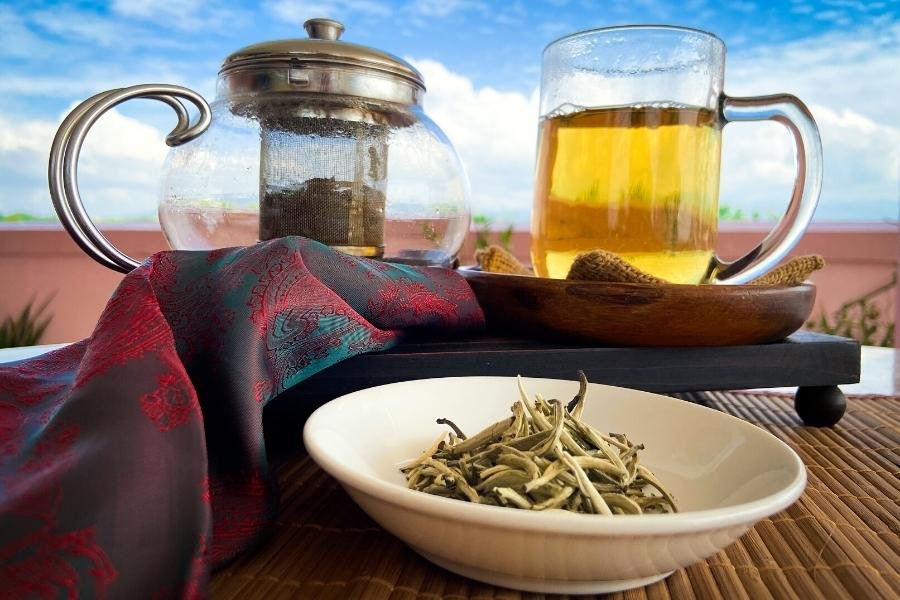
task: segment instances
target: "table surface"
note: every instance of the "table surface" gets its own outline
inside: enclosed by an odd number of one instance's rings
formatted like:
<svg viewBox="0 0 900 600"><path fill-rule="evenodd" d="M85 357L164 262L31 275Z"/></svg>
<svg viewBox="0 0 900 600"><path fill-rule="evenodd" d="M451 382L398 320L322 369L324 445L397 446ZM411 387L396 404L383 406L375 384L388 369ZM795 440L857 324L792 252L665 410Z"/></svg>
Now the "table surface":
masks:
<svg viewBox="0 0 900 600"><path fill-rule="evenodd" d="M849 397L846 417L834 428L818 429L801 426L788 395L705 391L687 396L764 428L794 448L808 469L808 486L800 499L786 510L765 519L724 550L653 585L611 596L618 599L685 598L794 598L805 599L896 598L900 585L900 487L897 476L900 454L900 398L875 396ZM336 599L355 598L392 600L539 599L545 596L515 592L463 578L428 563L368 518L331 477L322 471L303 453L276 466L281 491L280 513L270 533L259 546L214 575L209 589L213 599L296 598Z"/></svg>
<svg viewBox="0 0 900 600"><path fill-rule="evenodd" d="M900 394L900 350L889 348L882 348L863 346L861 354L861 375L859 384L848 384L839 386L845 393L859 395L872 394L891 395ZM66 345L67 344L51 344L47 345L0 349L0 363L15 361L35 356ZM773 388L774 391L786 392L793 392L796 388Z"/></svg>
<svg viewBox="0 0 900 600"><path fill-rule="evenodd" d="M900 585L900 413L897 376L899 351L891 349L865 347L862 352L861 383L841 386L850 396L846 416L833 428L817 429L802 426L793 409L791 395L767 392L709 392L678 395L750 421L776 435L797 451L808 470L808 487L801 499L785 511L763 520L730 547L653 585L614 596L620 598L896 598ZM538 599L540 595L518 593L465 579L430 564L370 520L329 476L302 453L279 459L276 469L281 491L280 513L267 539L214 576L209 587L213 598L367 598L391 600ZM60 345L0 350L0 362L24 359Z"/></svg>

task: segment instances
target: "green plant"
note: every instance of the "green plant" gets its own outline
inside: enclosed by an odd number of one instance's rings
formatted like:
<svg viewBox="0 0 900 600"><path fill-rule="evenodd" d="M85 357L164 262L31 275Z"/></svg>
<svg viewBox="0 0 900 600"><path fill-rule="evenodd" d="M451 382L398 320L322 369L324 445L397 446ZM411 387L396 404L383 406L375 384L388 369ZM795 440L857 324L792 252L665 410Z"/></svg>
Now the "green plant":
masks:
<svg viewBox="0 0 900 600"><path fill-rule="evenodd" d="M875 300L879 296L886 293L896 285L898 275L894 274L889 282L859 297L846 302L834 312L830 318L822 312L817 319L806 322L807 328L818 332L852 338L865 345L888 347L894 346L895 323L882 317L882 311Z"/></svg>
<svg viewBox="0 0 900 600"><path fill-rule="evenodd" d="M36 215L31 213L21 212L14 212L12 213L0 213L0 223L59 223L57 215ZM157 216L152 213L139 214L122 216L110 216L96 215L95 222L107 224L132 223L153 223L158 222Z"/></svg>
<svg viewBox="0 0 900 600"><path fill-rule="evenodd" d="M511 245L513 233L514 232L513 225L509 225L506 229L498 233L498 240L501 247L508 251L511 251Z"/></svg>
<svg viewBox="0 0 900 600"><path fill-rule="evenodd" d="M780 219L780 215L776 212L770 210L765 216L758 210L754 209L750 211L749 216L744 209L732 207L726 204L720 204L718 211L718 221L745 222L750 221L757 222L765 219L768 221L776 222Z"/></svg>
<svg viewBox="0 0 900 600"><path fill-rule="evenodd" d="M422 224L422 232L423 238L433 243L437 244L438 240L437 232L433 222L429 221Z"/></svg>
<svg viewBox="0 0 900 600"><path fill-rule="evenodd" d="M55 216L44 216L21 212L16 212L7 214L0 213L0 222L53 222L57 220Z"/></svg>
<svg viewBox="0 0 900 600"><path fill-rule="evenodd" d="M720 221L743 221L747 218L743 209L735 209L727 205L723 204L719 206L718 213L718 217Z"/></svg>
<svg viewBox="0 0 900 600"><path fill-rule="evenodd" d="M492 224L492 220L486 216L482 215L474 215L472 218L472 222L475 227L476 239L476 249L486 249L490 244L490 229Z"/></svg>
<svg viewBox="0 0 900 600"><path fill-rule="evenodd" d="M491 239L493 220L484 215L473 215L472 220L476 237L475 239L476 249L485 249L491 245ZM511 251L511 246L514 229L513 225L509 224L504 230L497 232L497 243L507 251Z"/></svg>
<svg viewBox="0 0 900 600"><path fill-rule="evenodd" d="M0 325L0 348L6 348L36 345L39 341L52 319L52 315L43 316L53 297L51 296L35 308L34 299L28 302L24 309L16 317L10 316L6 317Z"/></svg>

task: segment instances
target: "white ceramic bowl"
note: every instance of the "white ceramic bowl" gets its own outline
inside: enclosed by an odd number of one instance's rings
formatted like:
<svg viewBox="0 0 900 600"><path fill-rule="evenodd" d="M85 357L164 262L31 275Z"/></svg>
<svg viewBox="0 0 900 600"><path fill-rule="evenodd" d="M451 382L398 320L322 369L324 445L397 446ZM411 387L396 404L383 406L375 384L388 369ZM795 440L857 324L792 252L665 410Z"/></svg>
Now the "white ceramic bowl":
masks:
<svg viewBox="0 0 900 600"><path fill-rule="evenodd" d="M760 428L715 410L668 397L628 389L590 384L583 419L601 430L626 434L632 442L646 444L641 459L674 494L682 512L669 515L606 516L539 512L474 504L408 490L398 467L427 449L444 428L434 422L439 416L452 419L466 432L474 432L507 415L518 394L514 377L463 377L412 381L371 388L340 397L317 409L304 428L304 442L313 459L341 483L354 500L376 521L429 560L452 571L487 583L534 592L597 593L616 591L652 583L727 546L759 520L789 506L801 495L807 479L802 461L787 445ZM531 395L538 391L548 398L571 399L579 385L573 381L526 379L524 384Z"/></svg>

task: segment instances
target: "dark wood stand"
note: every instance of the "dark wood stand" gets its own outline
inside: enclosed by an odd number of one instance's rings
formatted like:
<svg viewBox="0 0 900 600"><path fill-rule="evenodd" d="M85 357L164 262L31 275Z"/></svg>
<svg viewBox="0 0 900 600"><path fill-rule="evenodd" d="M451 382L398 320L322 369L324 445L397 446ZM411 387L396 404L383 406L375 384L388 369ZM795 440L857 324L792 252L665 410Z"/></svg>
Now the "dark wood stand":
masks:
<svg viewBox="0 0 900 600"><path fill-rule="evenodd" d="M484 375L537 377L575 379L577 370L582 368L591 382L634 388L653 392L666 393L798 386L794 407L805 425L830 426L841 420L846 404L838 385L858 382L860 374L860 347L856 341L822 334L798 332L780 343L745 346L673 348L597 347L575 344L484 336L471 339L409 339L394 349L381 353L361 355L332 366L286 392L267 407L267 428L291 427L292 436L299 435L297 427L313 409L332 398L364 388L405 380L438 377Z"/></svg>

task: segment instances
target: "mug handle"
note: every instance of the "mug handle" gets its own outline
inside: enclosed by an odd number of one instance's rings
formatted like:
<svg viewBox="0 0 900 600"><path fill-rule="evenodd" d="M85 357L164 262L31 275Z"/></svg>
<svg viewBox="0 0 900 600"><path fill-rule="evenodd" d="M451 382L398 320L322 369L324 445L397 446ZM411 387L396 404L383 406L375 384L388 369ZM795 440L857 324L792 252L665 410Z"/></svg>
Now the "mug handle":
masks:
<svg viewBox="0 0 900 600"><path fill-rule="evenodd" d="M721 95L720 112L723 124L735 121L749 121L772 120L783 124L791 133L795 144L797 164L797 172L791 198L785 213L769 234L752 250L737 260L727 262L714 255L711 264L710 279L717 284L745 284L766 273L778 264L797 243L812 219L820 194L822 179L822 148L819 133L813 117L804 103L794 96L787 94L739 98Z"/></svg>
<svg viewBox="0 0 900 600"><path fill-rule="evenodd" d="M49 190L54 207L61 222L75 242L91 257L108 268L127 274L141 264L119 250L101 233L87 215L78 188L77 164L83 142L89 130L101 115L122 102L134 98L148 98L158 100L168 105L176 112L178 123L166 138L167 145L173 147L191 141L207 130L211 121L210 107L203 97L190 89L179 86L163 84L143 84L99 93L80 104L69 113L60 126L52 143L48 169ZM186 108L179 98L189 101L199 110L199 119L192 125Z"/></svg>

